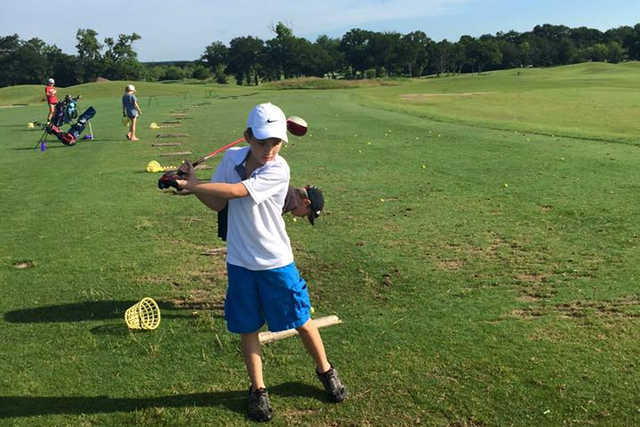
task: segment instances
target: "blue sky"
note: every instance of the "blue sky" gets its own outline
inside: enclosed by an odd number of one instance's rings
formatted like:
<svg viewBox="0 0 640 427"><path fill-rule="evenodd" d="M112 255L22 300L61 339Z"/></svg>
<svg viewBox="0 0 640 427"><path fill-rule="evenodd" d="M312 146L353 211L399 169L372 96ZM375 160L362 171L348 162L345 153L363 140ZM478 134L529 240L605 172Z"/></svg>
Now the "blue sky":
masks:
<svg viewBox="0 0 640 427"><path fill-rule="evenodd" d="M456 41L463 35L477 36L512 30L522 32L530 30L536 25L548 23L573 27L585 26L602 30L640 23L640 1L636 0L519 0L340 0L304 1L264 0L260 1L238 0L225 1L205 0L178 0L168 1L136 0L101 0L95 1L71 0L1 0L0 5L0 37L16 33L23 39L38 37L50 44L55 44L66 53L75 54L75 34L78 28L96 29L100 42L106 37L116 37L121 33L139 33L143 38L133 44L141 61L182 60L196 60L210 42L221 41L226 44L234 37L251 35L266 40L274 37L271 28L280 20L292 29L295 35L313 41L322 34L338 38L354 27L375 31L395 31L403 34L420 29L436 42L445 39Z"/></svg>

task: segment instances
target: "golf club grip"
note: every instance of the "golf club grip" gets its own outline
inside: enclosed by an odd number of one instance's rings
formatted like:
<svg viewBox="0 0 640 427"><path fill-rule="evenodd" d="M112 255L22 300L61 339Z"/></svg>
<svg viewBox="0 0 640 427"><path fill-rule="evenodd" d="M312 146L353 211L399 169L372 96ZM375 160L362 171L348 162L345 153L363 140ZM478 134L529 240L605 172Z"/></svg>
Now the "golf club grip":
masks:
<svg viewBox="0 0 640 427"><path fill-rule="evenodd" d="M238 139L217 149L214 151L200 158L193 163L193 167L194 167L204 162L213 157L219 153L239 143L244 141L244 137L242 137Z"/></svg>

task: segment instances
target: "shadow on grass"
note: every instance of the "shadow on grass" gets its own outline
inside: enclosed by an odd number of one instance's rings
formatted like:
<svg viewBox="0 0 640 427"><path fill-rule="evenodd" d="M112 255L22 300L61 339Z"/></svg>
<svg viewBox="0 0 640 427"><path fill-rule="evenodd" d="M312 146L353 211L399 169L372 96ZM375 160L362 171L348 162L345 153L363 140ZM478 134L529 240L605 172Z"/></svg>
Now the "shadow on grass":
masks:
<svg viewBox="0 0 640 427"><path fill-rule="evenodd" d="M270 396L293 397L302 397L313 398L325 402L329 402L327 395L324 390L320 388L320 382L318 382L318 387L303 383L297 382L287 382L275 386L271 386L268 388Z"/></svg>
<svg viewBox="0 0 640 427"><path fill-rule="evenodd" d="M139 301L91 301L69 304L54 305L10 311L4 314L4 318L8 323L49 323L72 322L117 319L123 318L125 311ZM214 304L197 306L193 304L179 305L169 302L156 300L160 309L163 318L192 318L191 311L195 309L219 309L218 304ZM166 311L181 311L184 313L167 313Z"/></svg>
<svg viewBox="0 0 640 427"><path fill-rule="evenodd" d="M119 412L130 412L152 408L167 408L223 406L234 412L246 414L246 407L247 391L230 391L228 392L200 393L181 395L175 395L146 398L116 398L105 396L88 397L84 396L43 397L23 396L0 396L0 418L26 417L67 414L72 415L108 413Z"/></svg>
<svg viewBox="0 0 640 427"><path fill-rule="evenodd" d="M95 138L90 141L84 141L87 143L96 142L100 143L105 142L111 142L128 143L132 143L126 139L127 138L123 136L122 138L118 138L98 137Z"/></svg>
<svg viewBox="0 0 640 427"><path fill-rule="evenodd" d="M45 397L23 396L0 396L0 419L7 418L42 416L66 414L70 415L93 414L119 412L130 412L152 408L206 407L218 406L225 407L231 411L241 414L246 414L247 396L247 390L233 391L164 396L148 398L115 398L107 396L88 397L84 396L55 396ZM324 402L328 401L324 392L318 387L296 382L288 382L268 388L271 396L315 398Z"/></svg>
<svg viewBox="0 0 640 427"><path fill-rule="evenodd" d="M128 142L123 137L122 139L116 138L97 138L90 140L79 140L75 145L109 142L109 143L116 142ZM68 146L61 143L57 141L47 141L46 150L61 148L73 148L73 146ZM29 147L19 147L13 148L13 150L20 151L40 151L40 140L36 144Z"/></svg>
<svg viewBox="0 0 640 427"><path fill-rule="evenodd" d="M36 151L40 152L39 143L38 141L38 145L34 146L26 147L21 147L13 148L13 150L20 151L32 151L36 152ZM48 143L46 149L47 150L59 148L66 148L66 146L62 145L63 144L50 146Z"/></svg>
<svg viewBox="0 0 640 427"><path fill-rule="evenodd" d="M222 100L229 99L237 99L241 97L248 97L253 96L257 94L259 94L259 92L251 92L253 93L244 94L232 95L220 96L216 96L213 98Z"/></svg>

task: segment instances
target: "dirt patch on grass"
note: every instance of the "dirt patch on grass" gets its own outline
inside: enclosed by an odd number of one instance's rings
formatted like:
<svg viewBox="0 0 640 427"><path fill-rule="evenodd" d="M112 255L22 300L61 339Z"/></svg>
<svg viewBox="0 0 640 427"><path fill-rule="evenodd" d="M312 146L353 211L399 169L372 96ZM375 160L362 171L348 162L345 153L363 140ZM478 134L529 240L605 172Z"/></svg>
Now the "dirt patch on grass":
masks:
<svg viewBox="0 0 640 427"><path fill-rule="evenodd" d="M221 265L219 266L212 266L214 267L212 271L206 271L183 272L174 276L154 276L146 275L142 276L137 280L143 283L160 284L170 284L177 288L186 288L192 284L201 284L213 286L220 284L221 286L226 283L227 277L226 268Z"/></svg>
<svg viewBox="0 0 640 427"><path fill-rule="evenodd" d="M544 313L538 310L531 308L527 308L525 309L515 309L511 311L510 316L513 317L523 319L531 319L543 316Z"/></svg>
<svg viewBox="0 0 640 427"><path fill-rule="evenodd" d="M527 286L522 288L523 297L528 297L538 299L548 299L553 297L557 294L557 290L554 287L540 283L535 283L537 284Z"/></svg>
<svg viewBox="0 0 640 427"><path fill-rule="evenodd" d="M515 309L510 312L508 316L524 319L530 319L542 316L553 315L568 319L596 318L621 320L622 319L636 319L640 318L640 299L632 297L611 301L575 301L542 307L529 307L522 309ZM529 295L525 295L518 298L518 301L532 303L537 302L539 298Z"/></svg>
<svg viewBox="0 0 640 427"><path fill-rule="evenodd" d="M614 318L640 318L640 299L636 298L629 298L612 301L577 301L569 303L559 304L554 307L554 311L564 317L573 318L585 317L591 314L599 317Z"/></svg>
<svg viewBox="0 0 640 427"><path fill-rule="evenodd" d="M464 263L462 260L456 260L458 259L454 260L446 260L439 262L438 266L441 270L452 271L458 270L462 267Z"/></svg>
<svg viewBox="0 0 640 427"><path fill-rule="evenodd" d="M401 94L400 98L404 100L415 101L427 100L435 98L446 97L466 97L481 96L496 93L494 92L464 92L462 93L419 93Z"/></svg>
<svg viewBox="0 0 640 427"><path fill-rule="evenodd" d="M523 295L519 297L518 296L517 301L521 302L532 303L538 302L541 299L536 297L528 295Z"/></svg>
<svg viewBox="0 0 640 427"><path fill-rule="evenodd" d="M538 283L547 281L548 276L547 274L539 273L525 273L521 274L517 274L516 279L522 282L533 282Z"/></svg>
<svg viewBox="0 0 640 427"><path fill-rule="evenodd" d="M506 258L507 254L513 255L521 246L515 242L509 242L498 236L494 236L493 238L486 247L471 247L466 250L470 255L487 259L492 260L500 258L500 252L506 252L504 258Z"/></svg>
<svg viewBox="0 0 640 427"><path fill-rule="evenodd" d="M467 419L465 419L460 421L456 421L449 424L448 423L448 427L484 427L488 425L485 422L471 418Z"/></svg>
<svg viewBox="0 0 640 427"><path fill-rule="evenodd" d="M312 409L307 409L305 410L285 410L282 414L283 417L290 420L292 419L310 415L314 414L318 412L318 410Z"/></svg>
<svg viewBox="0 0 640 427"><path fill-rule="evenodd" d="M207 289L192 289L187 296L167 300L175 307L181 309L202 310L210 310L214 309L221 310L224 308L224 302L225 298L217 293Z"/></svg>

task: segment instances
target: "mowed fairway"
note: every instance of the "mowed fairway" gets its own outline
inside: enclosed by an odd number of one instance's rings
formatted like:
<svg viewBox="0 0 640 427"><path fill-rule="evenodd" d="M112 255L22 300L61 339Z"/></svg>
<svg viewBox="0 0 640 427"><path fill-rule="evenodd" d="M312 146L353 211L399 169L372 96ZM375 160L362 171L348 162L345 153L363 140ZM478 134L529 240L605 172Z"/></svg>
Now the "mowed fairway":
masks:
<svg viewBox="0 0 640 427"><path fill-rule="evenodd" d="M52 141L46 151L33 150L41 131L28 129L25 123L42 118L45 107L37 102L37 88L0 89L0 104L32 102L26 107L0 108L1 223L0 308L0 425L244 425L248 384L237 337L226 332L222 311L226 282L223 254L202 255L225 245L216 238L216 216L193 198L162 193L155 187L159 175L144 172L148 160L176 166L183 157L194 159L240 137L250 107L268 100L309 121L310 131L304 138L292 137L282 152L291 167L293 185L312 183L324 189L326 210L313 228L305 221L285 218L299 268L308 282L316 317L337 313L344 323L321 330L329 356L349 389L348 399L338 406L327 402L310 360L296 337L264 346L265 373L275 411L273 425L437 425L441 426L538 425L636 425L640 419L640 355L639 230L640 153L635 132L640 99L607 72L593 72L603 90L589 90L591 84L561 77L567 68L525 71L532 81L521 91L494 82L487 88L479 76L439 79L444 94L464 81L458 92L510 92L503 105L496 95L484 110L481 98L467 97L477 114L466 113L458 104L415 105L399 95L432 92L435 79L397 82L395 86L326 90L283 90L192 85L137 84L143 112L137 144L125 140L120 118L121 82L68 89L83 96L80 109L95 105L95 139L68 148ZM572 124L585 139L562 137L554 109L562 91L589 92L593 105L611 105L609 86L620 93L620 117L629 122L619 132L586 116ZM144 296L154 297L162 309L162 322L155 332L128 332L123 319L124 311ZM509 102L538 92L528 109L549 113L533 121L500 123L488 119L492 111L511 111ZM150 122L174 121L182 114L180 127L149 130ZM191 150L193 155L166 157L159 154ZM180 141L177 147L152 147L152 143ZM164 133L188 133L188 137L156 138ZM623 73L634 63L610 67ZM213 170L202 170L198 176L208 178Z"/></svg>
<svg viewBox="0 0 640 427"><path fill-rule="evenodd" d="M364 91L368 102L439 120L468 123L485 127L514 130L524 130L541 134L569 136L608 141L635 142L640 131L638 116L640 105L638 94L640 83L637 76L640 71L640 64L635 62L621 64L591 63L544 69L516 69L444 78L430 78L380 90Z"/></svg>

